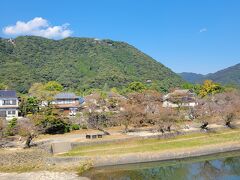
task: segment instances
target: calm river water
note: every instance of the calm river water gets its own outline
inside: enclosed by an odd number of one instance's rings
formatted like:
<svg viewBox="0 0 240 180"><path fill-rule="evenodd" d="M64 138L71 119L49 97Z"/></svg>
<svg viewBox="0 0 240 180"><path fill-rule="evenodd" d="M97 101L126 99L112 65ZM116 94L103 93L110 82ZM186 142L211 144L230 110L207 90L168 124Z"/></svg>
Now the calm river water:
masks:
<svg viewBox="0 0 240 180"><path fill-rule="evenodd" d="M196 158L177 160L175 161L159 162L143 163L127 165L113 166L98 168L93 169L85 173L84 175L94 180L240 180L240 152L233 152L229 153L226 153Z"/></svg>

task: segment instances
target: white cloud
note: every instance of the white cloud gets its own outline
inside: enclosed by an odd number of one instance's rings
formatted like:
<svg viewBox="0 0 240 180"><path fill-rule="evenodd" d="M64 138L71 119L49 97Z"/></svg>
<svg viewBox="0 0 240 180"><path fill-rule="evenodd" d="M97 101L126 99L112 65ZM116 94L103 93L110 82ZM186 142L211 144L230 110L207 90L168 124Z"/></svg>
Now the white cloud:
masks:
<svg viewBox="0 0 240 180"><path fill-rule="evenodd" d="M35 18L27 22L19 21L17 21L15 25L11 26L7 26L3 28L3 33L7 35L11 35L15 36L22 35L29 35L40 36L48 38L59 39L69 37L73 32L68 28L69 24L65 24L58 26L51 26L47 20L41 17L35 17Z"/></svg>
<svg viewBox="0 0 240 180"><path fill-rule="evenodd" d="M198 31L201 33L208 31L207 30L207 28L203 28Z"/></svg>

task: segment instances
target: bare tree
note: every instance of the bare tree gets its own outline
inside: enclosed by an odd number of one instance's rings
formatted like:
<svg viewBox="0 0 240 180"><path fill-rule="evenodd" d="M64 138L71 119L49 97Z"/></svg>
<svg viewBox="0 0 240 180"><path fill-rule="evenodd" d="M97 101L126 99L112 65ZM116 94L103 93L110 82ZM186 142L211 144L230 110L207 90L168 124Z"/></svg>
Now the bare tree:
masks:
<svg viewBox="0 0 240 180"><path fill-rule="evenodd" d="M176 121L179 120L178 115L176 110L171 108L162 108L162 103L161 94L155 91L146 91L142 93L137 93L131 94L128 96L128 100L121 105L124 107L124 111L121 114L122 121L125 125L125 129L127 132L129 124L139 126L151 125L155 125L159 128L156 128L163 133L166 131L171 131L174 124L176 124Z"/></svg>
<svg viewBox="0 0 240 180"><path fill-rule="evenodd" d="M221 93L214 95L209 96L199 100L199 104L197 108L196 107L197 117L203 124L201 125L212 122L213 123L220 123L226 125L226 126L231 128L233 127L232 123L236 118L239 113L240 115L240 95L238 91L230 91L232 92L227 92Z"/></svg>
<svg viewBox="0 0 240 180"><path fill-rule="evenodd" d="M40 128L37 126L35 124L32 119L24 118L26 119L22 119L19 121L18 122L17 126L18 134L26 139L25 142L25 148L30 148L32 140L41 132Z"/></svg>
<svg viewBox="0 0 240 180"><path fill-rule="evenodd" d="M91 112L93 113L89 113L88 122L89 126L94 129L96 129L103 132L106 135L110 135L110 133L103 129L106 127L108 127L109 119L106 114L102 113Z"/></svg>

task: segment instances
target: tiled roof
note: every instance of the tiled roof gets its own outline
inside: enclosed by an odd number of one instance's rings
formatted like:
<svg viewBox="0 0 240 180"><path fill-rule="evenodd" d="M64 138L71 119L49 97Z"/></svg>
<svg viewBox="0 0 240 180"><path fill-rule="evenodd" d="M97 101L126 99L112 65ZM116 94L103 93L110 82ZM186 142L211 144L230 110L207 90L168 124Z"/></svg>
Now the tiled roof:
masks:
<svg viewBox="0 0 240 180"><path fill-rule="evenodd" d="M83 98L79 96L77 96L73 93L60 93L54 96L56 97L53 98L58 99L78 99L80 104L84 103L85 102L84 98Z"/></svg>
<svg viewBox="0 0 240 180"><path fill-rule="evenodd" d="M192 93L191 90L176 90L171 93L166 94L168 95L163 96L163 101L168 100L173 102L176 101L188 102L195 101L195 95L196 97L195 93Z"/></svg>
<svg viewBox="0 0 240 180"><path fill-rule="evenodd" d="M177 94L181 94L188 93L191 91L187 89L181 90L183 89L177 89L179 90L175 90L173 93Z"/></svg>
<svg viewBox="0 0 240 180"><path fill-rule="evenodd" d="M0 90L0 98L17 98L16 91L12 90Z"/></svg>

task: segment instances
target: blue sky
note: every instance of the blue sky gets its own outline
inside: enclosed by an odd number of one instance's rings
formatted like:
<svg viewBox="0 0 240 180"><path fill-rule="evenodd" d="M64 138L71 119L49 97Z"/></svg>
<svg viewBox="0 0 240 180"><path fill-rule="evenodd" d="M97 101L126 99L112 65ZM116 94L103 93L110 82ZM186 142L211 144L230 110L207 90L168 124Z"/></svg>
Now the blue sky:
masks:
<svg viewBox="0 0 240 180"><path fill-rule="evenodd" d="M1 9L0 14L0 37L14 37L20 34L39 33L43 36L57 39L69 36L86 37L104 38L128 42L160 62L169 67L176 72L193 72L207 74L205 73L213 72L240 62L240 0L84 0L20 0L1 0L0 5ZM36 17L40 18L41 26L29 31L28 26L23 32L21 26L15 27L17 21L22 21L25 25Z"/></svg>

